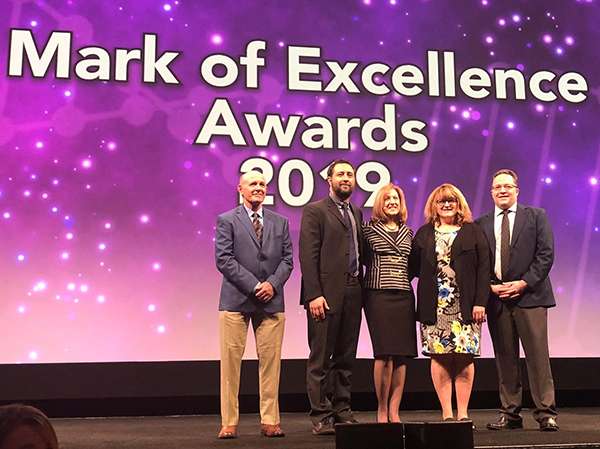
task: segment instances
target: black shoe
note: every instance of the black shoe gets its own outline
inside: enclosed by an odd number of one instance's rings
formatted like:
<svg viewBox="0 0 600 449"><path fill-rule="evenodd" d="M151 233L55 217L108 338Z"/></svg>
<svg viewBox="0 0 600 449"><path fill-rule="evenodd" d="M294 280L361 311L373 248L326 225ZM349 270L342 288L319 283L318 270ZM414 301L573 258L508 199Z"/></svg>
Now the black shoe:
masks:
<svg viewBox="0 0 600 449"><path fill-rule="evenodd" d="M336 424L340 423L347 424L356 424L360 423L354 418L352 418L350 419L341 421L337 421Z"/></svg>
<svg viewBox="0 0 600 449"><path fill-rule="evenodd" d="M472 429L475 430L476 430L476 426L472 421L471 419L467 417L464 417L459 420L460 421L470 421L472 425Z"/></svg>
<svg viewBox="0 0 600 449"><path fill-rule="evenodd" d="M517 419L512 419L508 418L504 415L499 418L497 422L488 423L486 427L490 430L500 430L515 429L519 429L523 428L523 423L521 418Z"/></svg>
<svg viewBox="0 0 600 449"><path fill-rule="evenodd" d="M316 435L335 435L334 422L332 416L324 418L314 426L312 432Z"/></svg>
<svg viewBox="0 0 600 449"><path fill-rule="evenodd" d="M542 431L558 431L559 427L557 423L555 418L551 417L546 417L541 419L539 423L540 429Z"/></svg>

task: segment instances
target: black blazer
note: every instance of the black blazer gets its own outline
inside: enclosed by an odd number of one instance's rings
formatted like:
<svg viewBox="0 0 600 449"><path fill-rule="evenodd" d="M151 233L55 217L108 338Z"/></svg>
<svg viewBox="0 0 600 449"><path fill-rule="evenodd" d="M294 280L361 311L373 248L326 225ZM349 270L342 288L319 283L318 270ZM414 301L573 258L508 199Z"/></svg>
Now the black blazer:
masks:
<svg viewBox="0 0 600 449"><path fill-rule="evenodd" d="M459 292L461 313L463 319L469 323L472 319L472 310L475 305L485 307L488 300L490 288L490 273L489 250L487 240L478 226L472 223L464 223L458 233L452 245L450 266L455 271ZM411 277L419 277L417 292L417 318L421 323L434 324L437 317L436 311L438 294L437 275L437 256L435 250L434 225L430 223L421 227L414 236L409 266Z"/></svg>
<svg viewBox="0 0 600 449"><path fill-rule="evenodd" d="M510 253L509 280L524 280L528 286L525 291L518 300L517 305L521 307L552 307L556 305L549 277L549 273L554 261L554 241L553 232L548 218L544 209L527 206L517 203L517 208L513 230L511 238ZM476 220L486 237L489 244L491 264L491 277L495 282L499 282L494 273L495 250L496 246L494 227L494 210ZM496 295L490 294L490 300L488 306L488 312L498 312L500 308L499 300Z"/></svg>
<svg viewBox="0 0 600 449"><path fill-rule="evenodd" d="M328 195L325 199L306 205L303 210L301 223L299 243L299 258L302 275L302 282L300 303L307 308L310 301L320 296L324 296L328 303L331 313L341 309L348 275L350 234L343 217L333 200ZM361 225L362 219L362 211L352 203L351 207L356 223L360 258L363 254ZM359 260L359 277L362 284L362 267Z"/></svg>

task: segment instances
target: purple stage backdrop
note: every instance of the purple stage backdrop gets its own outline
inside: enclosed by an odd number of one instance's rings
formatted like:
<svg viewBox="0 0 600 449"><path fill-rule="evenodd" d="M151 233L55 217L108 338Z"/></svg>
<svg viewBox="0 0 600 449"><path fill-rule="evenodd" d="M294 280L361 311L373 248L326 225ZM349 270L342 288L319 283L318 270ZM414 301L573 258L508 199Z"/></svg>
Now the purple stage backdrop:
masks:
<svg viewBox="0 0 600 449"><path fill-rule="evenodd" d="M268 176L271 207L289 218L296 255L302 205L328 194L322 171L333 158L348 157L358 168L354 200L369 218L373 191L391 180L404 188L409 209L409 225L416 230L423 222L423 208L430 190L446 181L462 189L476 217L492 208L490 175L499 168L513 168L520 176L520 202L546 208L556 235L556 259L551 275L559 307L550 311L550 354L557 357L599 357L600 351L592 331L600 320L600 289L598 192L600 173L600 12L597 1L553 0L410 1L406 0L207 1L2 0L0 12L0 363L125 361L136 360L218 360L218 300L221 278L213 263L216 216L238 205L237 184L240 172L259 167ZM297 265L285 289L287 318L283 357L306 358L306 316L299 304L300 271ZM358 356L372 356L367 329L363 322ZM484 333L484 356L493 356L487 329ZM246 357L256 357L250 337Z"/></svg>

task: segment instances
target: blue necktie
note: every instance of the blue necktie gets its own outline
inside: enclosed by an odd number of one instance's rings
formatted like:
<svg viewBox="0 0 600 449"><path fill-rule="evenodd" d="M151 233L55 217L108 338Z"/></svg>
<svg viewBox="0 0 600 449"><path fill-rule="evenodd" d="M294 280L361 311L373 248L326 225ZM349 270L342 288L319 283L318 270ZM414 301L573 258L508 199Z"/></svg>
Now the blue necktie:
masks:
<svg viewBox="0 0 600 449"><path fill-rule="evenodd" d="M357 264L356 248L355 247L354 232L351 221L350 216L348 211L349 207L348 203L343 203L342 206L345 221L349 231L350 236L349 253L349 275L353 277L358 269Z"/></svg>

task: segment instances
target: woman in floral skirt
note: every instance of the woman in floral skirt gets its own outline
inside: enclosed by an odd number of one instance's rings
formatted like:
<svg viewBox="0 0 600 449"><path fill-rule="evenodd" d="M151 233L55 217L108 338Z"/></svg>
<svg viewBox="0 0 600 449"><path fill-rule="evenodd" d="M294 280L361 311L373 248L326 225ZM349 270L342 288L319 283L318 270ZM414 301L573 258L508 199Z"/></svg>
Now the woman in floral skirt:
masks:
<svg viewBox="0 0 600 449"><path fill-rule="evenodd" d="M457 407L457 420L468 420L468 406L474 378L474 357L480 355L481 325L485 320L485 311L490 289L490 266L487 240L477 225L473 224L470 209L461 191L451 184L441 184L430 195L425 208L426 224L419 229L414 238L410 260L411 275L419 278L417 290L417 318L421 325L421 353L431 357L431 373L433 384L442 407L443 419L453 419L452 400L453 382L456 393Z"/></svg>

